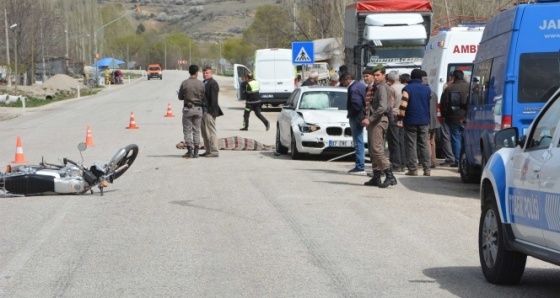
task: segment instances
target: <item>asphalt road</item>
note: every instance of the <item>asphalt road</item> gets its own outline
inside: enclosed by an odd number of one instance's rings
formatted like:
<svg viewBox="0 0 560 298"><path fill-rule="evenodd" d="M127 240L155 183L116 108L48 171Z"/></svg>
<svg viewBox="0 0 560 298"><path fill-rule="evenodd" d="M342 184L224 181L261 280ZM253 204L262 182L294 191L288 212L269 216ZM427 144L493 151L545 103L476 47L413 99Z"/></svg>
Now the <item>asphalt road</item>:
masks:
<svg viewBox="0 0 560 298"><path fill-rule="evenodd" d="M0 122L0 162L8 164L13 160L17 136L21 136L25 158L32 164L44 159L55 162L64 157L81 160L76 144L85 141L87 124L91 126L95 146L88 148L83 154L85 164L108 161L117 149L130 143L139 144L140 153L132 168L107 189L104 195L13 197L0 197L0 297L555 297L560 291L559 268L530 258L521 285L514 287L500 287L487 284L480 270L477 246L479 213L478 186L462 184L456 170L448 168L434 169L431 177L408 177L397 173L398 185L387 189L370 188L362 185L368 178L345 174L354 165L351 160L332 162L316 158L293 162L288 156L275 156L272 151L221 151L219 158L184 159L174 145L182 138L181 102L176 99L176 91L187 72L165 71L163 81L141 79L122 86L115 86L95 96L61 102L26 111L25 115ZM275 125L268 132L253 114L249 131L241 131L243 104L235 99L231 78L217 78L221 86L220 102L225 115L217 120L219 137L241 136L274 145ZM135 114L138 130L128 130L131 111ZM274 124L278 110L263 113ZM176 117L164 118L169 102Z"/></svg>

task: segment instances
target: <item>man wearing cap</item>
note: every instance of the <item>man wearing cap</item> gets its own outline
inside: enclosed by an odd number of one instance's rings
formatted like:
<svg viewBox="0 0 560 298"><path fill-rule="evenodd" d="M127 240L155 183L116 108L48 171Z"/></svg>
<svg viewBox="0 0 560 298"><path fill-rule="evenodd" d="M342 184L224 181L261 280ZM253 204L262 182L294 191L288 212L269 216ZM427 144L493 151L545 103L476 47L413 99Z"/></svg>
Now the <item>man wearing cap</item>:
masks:
<svg viewBox="0 0 560 298"><path fill-rule="evenodd" d="M390 163L384 152L384 148L385 138L389 123L389 114L392 110L391 103L394 97L392 89L385 81L385 70L384 65L380 64L373 68L366 68L363 72L363 78L366 84L368 84L366 95L366 116L362 122L362 126L367 126L368 135L369 151L373 172L373 177L363 184L370 186L377 186L381 188L385 188L391 185L396 185L397 181L392 172ZM381 183L381 172L385 173L385 180Z"/></svg>
<svg viewBox="0 0 560 298"><path fill-rule="evenodd" d="M428 86L422 84L422 72L419 68L411 71L411 81L403 88L401 105L399 109L397 126L404 127L405 133L405 145L407 156L407 166L408 170L404 175L414 176L418 176L418 160L422 166L424 171L424 176L430 176L430 161L428 145L428 138L430 119L430 112L431 90Z"/></svg>
<svg viewBox="0 0 560 298"><path fill-rule="evenodd" d="M302 83L302 86L313 86L318 84L318 77L319 75L317 71L314 71L310 73L309 78Z"/></svg>

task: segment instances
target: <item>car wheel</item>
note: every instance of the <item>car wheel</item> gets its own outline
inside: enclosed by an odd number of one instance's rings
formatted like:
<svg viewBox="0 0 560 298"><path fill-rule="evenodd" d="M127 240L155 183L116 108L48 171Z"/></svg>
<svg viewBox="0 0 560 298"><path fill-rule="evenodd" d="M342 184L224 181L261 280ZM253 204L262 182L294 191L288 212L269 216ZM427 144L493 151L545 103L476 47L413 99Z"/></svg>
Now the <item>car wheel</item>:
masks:
<svg viewBox="0 0 560 298"><path fill-rule="evenodd" d="M148 75L147 80L150 80L150 77Z"/></svg>
<svg viewBox="0 0 560 298"><path fill-rule="evenodd" d="M459 166L459 171L461 178L462 182L467 183L478 183L480 180L473 166L469 165L464 148L464 146L462 146L460 157Z"/></svg>
<svg viewBox="0 0 560 298"><path fill-rule="evenodd" d="M160 80L162 80L162 76L160 76Z"/></svg>
<svg viewBox="0 0 560 298"><path fill-rule="evenodd" d="M281 128L277 127L276 138L276 152L280 154L287 154L288 152L288 147L286 147L281 144L280 137L280 129Z"/></svg>
<svg viewBox="0 0 560 298"><path fill-rule="evenodd" d="M302 154L297 150L297 147L295 137L292 131L291 144L291 156L293 160L301 159L302 158Z"/></svg>
<svg viewBox="0 0 560 298"><path fill-rule="evenodd" d="M483 273L487 281L494 284L517 284L520 280L523 274L525 267L527 255L517 252L507 250L504 245L504 230L502 226L493 191L489 191L485 196L485 204L481 215L479 227L479 253L480 261Z"/></svg>

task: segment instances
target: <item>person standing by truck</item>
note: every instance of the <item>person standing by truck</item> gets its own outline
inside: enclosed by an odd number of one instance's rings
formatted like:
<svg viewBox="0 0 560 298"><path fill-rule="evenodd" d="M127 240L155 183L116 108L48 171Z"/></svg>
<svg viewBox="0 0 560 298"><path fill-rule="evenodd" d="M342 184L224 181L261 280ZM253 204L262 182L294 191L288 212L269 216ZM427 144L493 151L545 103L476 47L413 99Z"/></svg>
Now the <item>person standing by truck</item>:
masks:
<svg viewBox="0 0 560 298"><path fill-rule="evenodd" d="M449 166L453 167L458 167L461 149L462 135L464 128L463 124L465 120L467 108L467 98L469 91L469 83L464 80L464 73L460 70L455 70L452 75L453 80L451 84L443 91L440 103L441 114L449 129L451 137L451 145L454 157L454 163Z"/></svg>
<svg viewBox="0 0 560 298"><path fill-rule="evenodd" d="M270 124L268 120L262 115L261 110L261 102L259 90L260 90L260 85L258 81L254 80L252 73L248 73L246 77L245 91L247 95L246 98L246 103L243 118L244 119L243 126L240 130L243 131L247 131L249 124L249 118L251 111L254 111L255 115L262 121L265 126L267 131L270 129Z"/></svg>

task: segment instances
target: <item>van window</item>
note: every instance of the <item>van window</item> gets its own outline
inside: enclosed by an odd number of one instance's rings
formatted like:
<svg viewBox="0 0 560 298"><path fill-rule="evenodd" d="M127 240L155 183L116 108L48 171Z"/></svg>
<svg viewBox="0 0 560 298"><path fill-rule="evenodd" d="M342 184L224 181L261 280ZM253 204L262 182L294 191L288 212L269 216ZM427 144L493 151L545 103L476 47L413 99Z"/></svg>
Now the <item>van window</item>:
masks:
<svg viewBox="0 0 560 298"><path fill-rule="evenodd" d="M487 103L492 105L496 100L496 98L501 98L503 97L505 76L506 60L505 56L500 56L493 59L493 63L490 77L488 94Z"/></svg>
<svg viewBox="0 0 560 298"><path fill-rule="evenodd" d="M482 105L486 104L488 96L488 92L490 73L492 65L492 59L485 61L478 64L474 66L473 72L474 76L472 86L471 84L472 91L471 105Z"/></svg>
<svg viewBox="0 0 560 298"><path fill-rule="evenodd" d="M451 76L455 70L459 70L463 71L465 81L469 82L472 74L473 64L471 63L455 63L453 64L448 64L447 75L447 81L449 82L451 78Z"/></svg>
<svg viewBox="0 0 560 298"><path fill-rule="evenodd" d="M526 53L521 55L520 60L520 65L518 98L518 102L523 103L545 103L549 98L549 96L544 96L549 94L552 88L556 89L558 86L558 79L560 76L560 53Z"/></svg>

